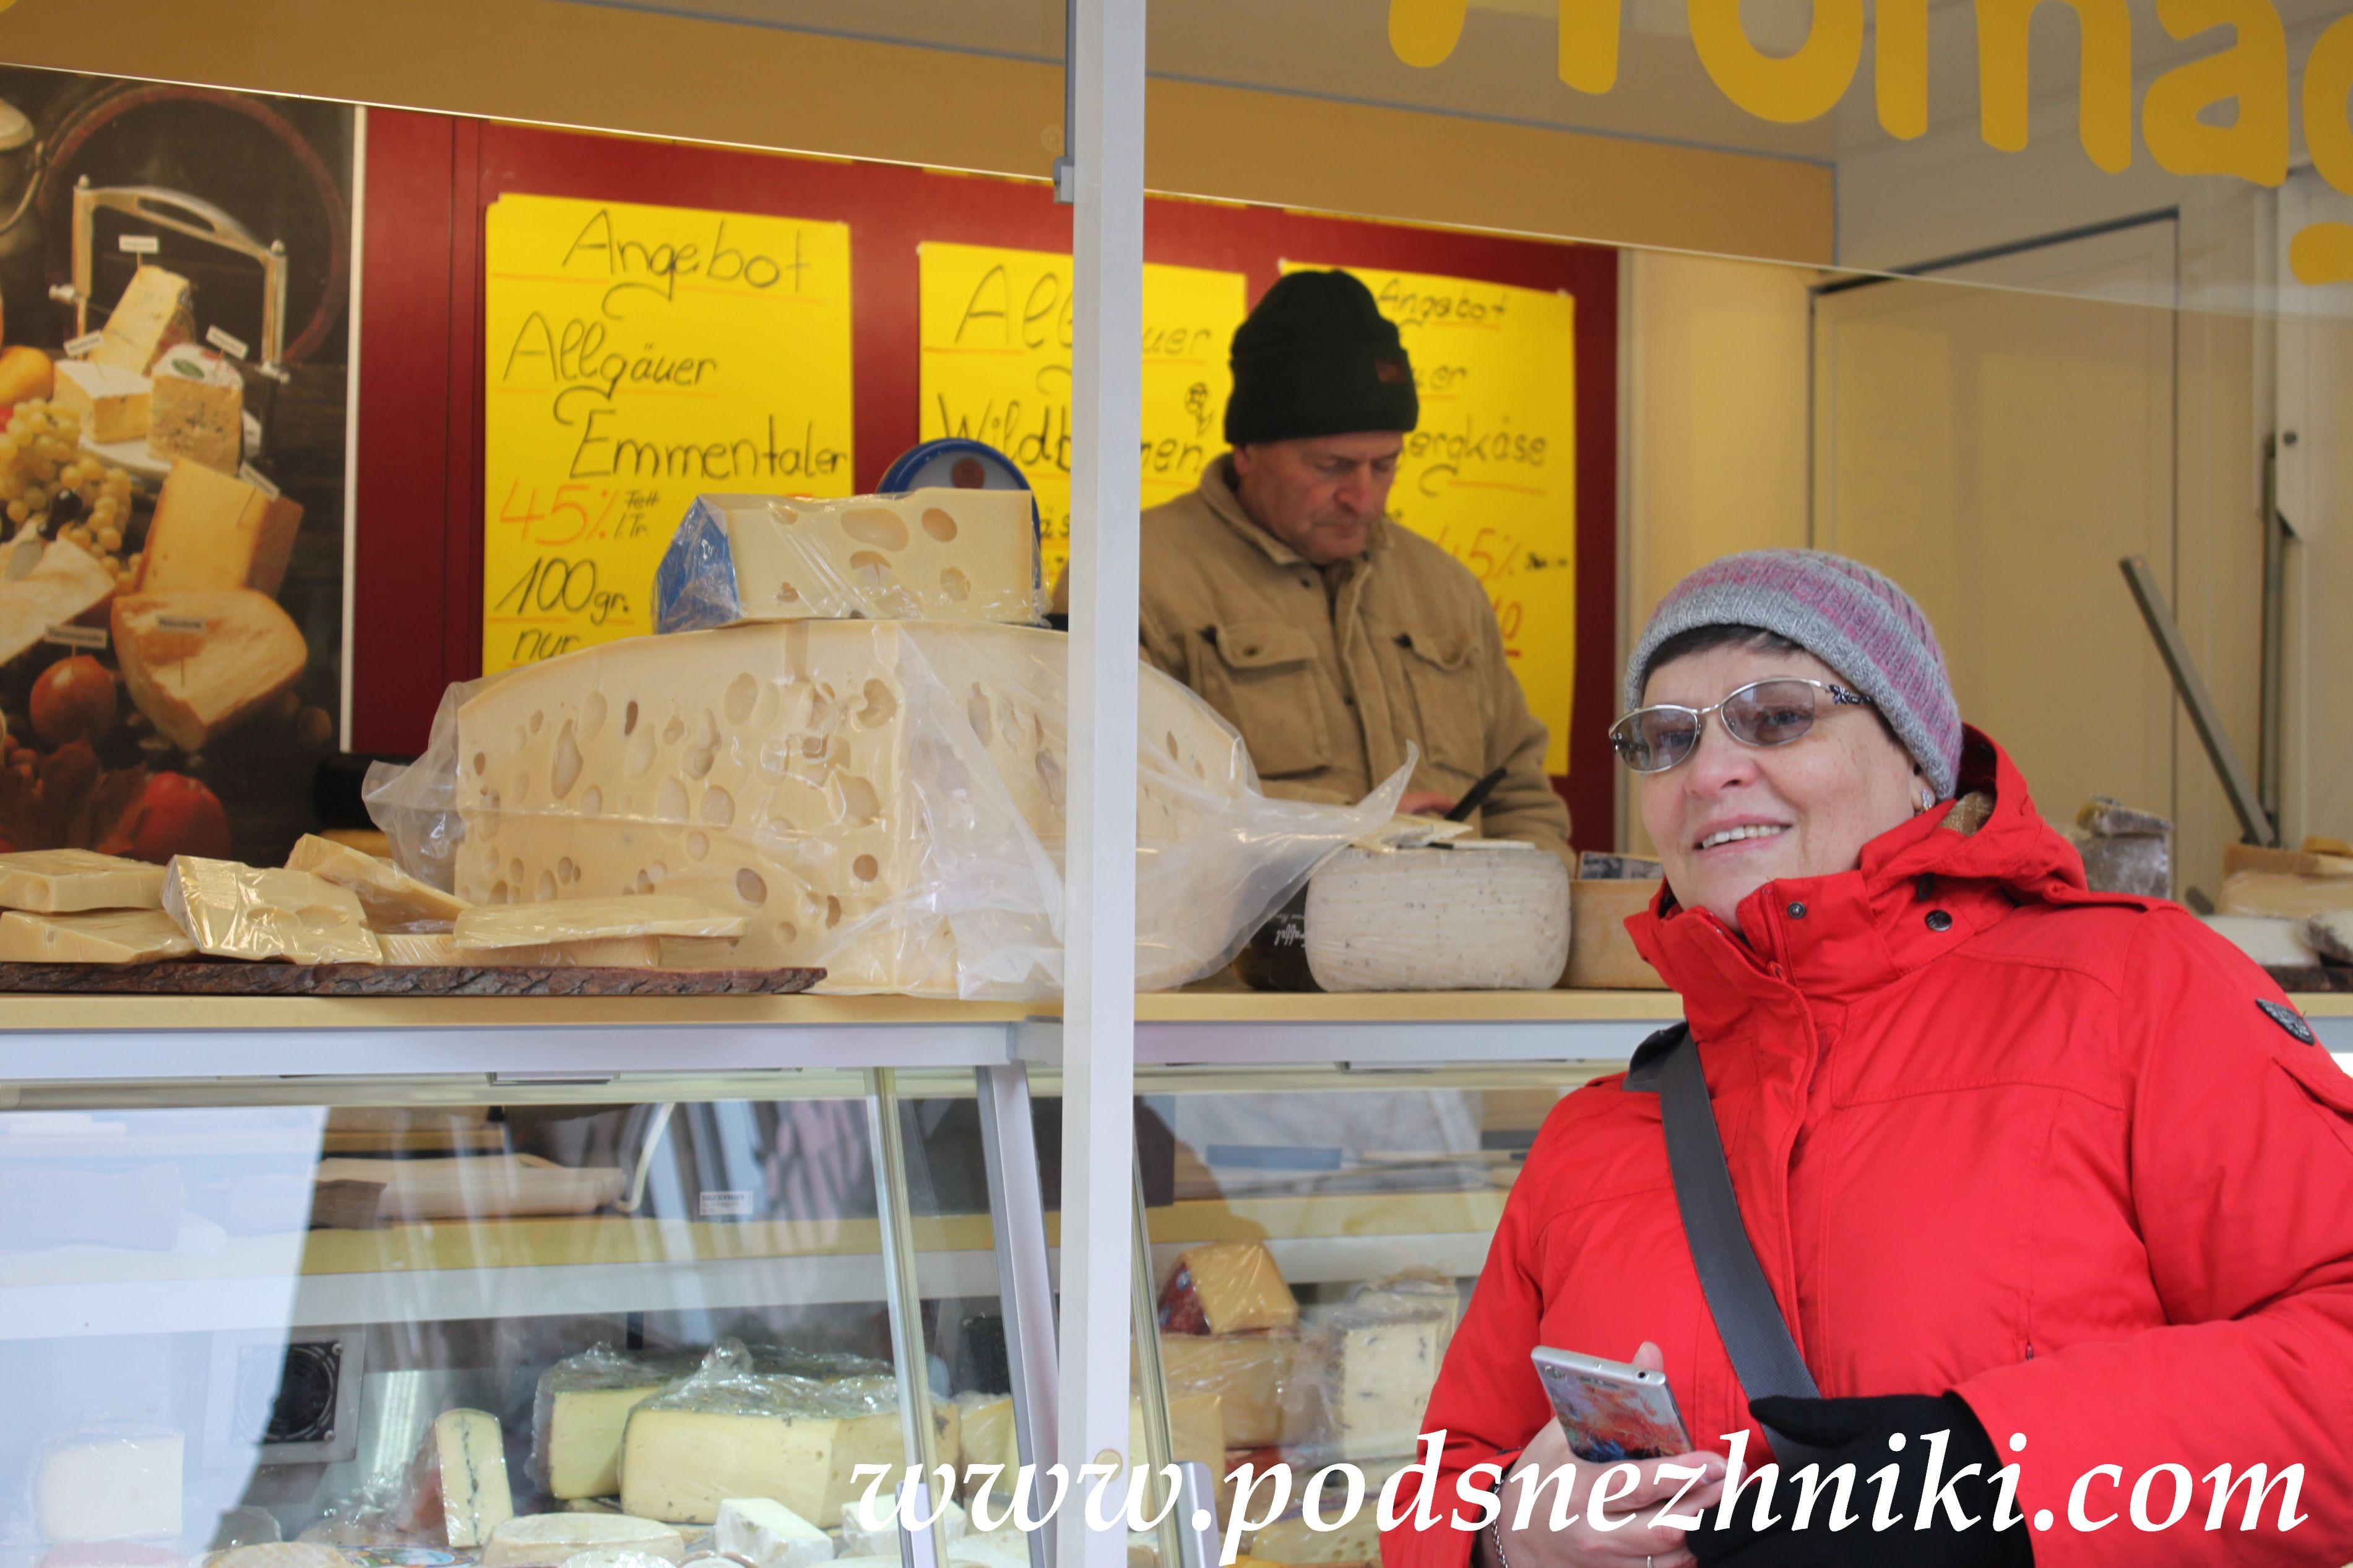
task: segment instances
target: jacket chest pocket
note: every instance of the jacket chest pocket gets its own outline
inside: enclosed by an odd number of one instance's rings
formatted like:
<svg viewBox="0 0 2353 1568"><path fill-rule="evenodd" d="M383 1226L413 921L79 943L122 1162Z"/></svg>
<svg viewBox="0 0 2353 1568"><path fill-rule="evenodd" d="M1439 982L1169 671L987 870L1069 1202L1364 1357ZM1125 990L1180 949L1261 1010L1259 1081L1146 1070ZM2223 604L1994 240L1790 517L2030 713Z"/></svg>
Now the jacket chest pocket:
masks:
<svg viewBox="0 0 2353 1568"><path fill-rule="evenodd" d="M1413 704L1418 740L1427 765L1472 781L1487 771L1483 694L1472 636L1423 630L1400 631L1394 638Z"/></svg>
<svg viewBox="0 0 2353 1568"><path fill-rule="evenodd" d="M1201 695L1241 732L1256 769L1262 777L1274 778L1314 773L1330 765L1332 749L1317 674L1315 640L1304 630L1275 621L1215 624L1202 631L1210 649L1200 664Z"/></svg>

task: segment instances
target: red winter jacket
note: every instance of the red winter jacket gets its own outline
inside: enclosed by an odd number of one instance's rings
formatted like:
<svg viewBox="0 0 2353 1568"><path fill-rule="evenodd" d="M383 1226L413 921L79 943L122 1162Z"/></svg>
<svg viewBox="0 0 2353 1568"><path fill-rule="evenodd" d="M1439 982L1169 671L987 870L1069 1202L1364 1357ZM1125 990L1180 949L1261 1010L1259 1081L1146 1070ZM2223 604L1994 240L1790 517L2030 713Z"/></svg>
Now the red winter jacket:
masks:
<svg viewBox="0 0 2353 1568"><path fill-rule="evenodd" d="M1825 1396L1959 1391L2000 1447L2024 1433L2019 1508L2055 1517L2032 1541L2037 1565L2338 1564L2353 1552L2353 1079L2257 1005L2284 1001L2268 977L2175 904L2087 892L2078 855L2040 819L2007 756L1971 731L1962 788L1992 793L1990 819L1967 837L1928 812L1866 846L1857 871L1767 885L1741 906L1745 942L1710 914L1660 901L1628 922L1639 948L1681 995L1698 1041L1749 1237ZM1567 1096L1551 1113L1525 1163L1436 1386L1424 1429L1448 1432L1435 1498L1443 1515L1467 1466L1512 1458L1552 1416L1527 1357L1540 1344L1622 1360L1654 1340L1695 1442L1723 1451L1720 1436L1747 1428L1752 1465L1767 1455L1697 1282L1672 1195L1656 1095L1625 1091L1620 1074ZM2282 1535L2275 1488L2256 1533L2237 1531L2250 1489L2239 1487L2224 1535L2205 1532L2214 1468L2303 1464L2302 1526ZM2153 1535L2126 1512L2137 1477L2169 1463L2200 1479L2184 1523ZM1473 1542L1469 1531L1407 1525L1385 1536L1386 1568L1461 1568ZM2091 1532L2068 1526L2074 1479L2105 1463L2122 1467L2084 1493ZM2153 1521L2170 1511L2175 1477L2159 1474L2144 1499Z"/></svg>

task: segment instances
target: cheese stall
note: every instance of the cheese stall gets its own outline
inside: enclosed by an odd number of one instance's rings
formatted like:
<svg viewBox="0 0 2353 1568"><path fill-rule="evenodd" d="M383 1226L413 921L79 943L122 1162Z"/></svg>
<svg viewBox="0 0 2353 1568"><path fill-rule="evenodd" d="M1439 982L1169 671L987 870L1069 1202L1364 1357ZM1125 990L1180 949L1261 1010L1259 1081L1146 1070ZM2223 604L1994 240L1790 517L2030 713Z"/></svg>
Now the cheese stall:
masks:
<svg viewBox="0 0 2353 1568"><path fill-rule="evenodd" d="M1509 1194L1552 1108L1682 1015L1624 929L1664 876L1609 737L1629 647L1670 585L1734 550L1813 546L1865 560L1911 589L1940 630L1965 718L2000 735L2103 889L2181 900L2287 986L2324 1047L2353 1063L2352 806L2343 780L2337 518L2353 487L2345 19L2281 0L2292 81L2242 85L2240 131L2198 119L2196 44L2135 0L2126 38L2017 39L1934 6L1915 70L1839 5L1637 6L1604 38L1553 6L1477 0L1155 6L1123 0L856 8L429 0L396 5L17 0L0 14L0 1568L864 1568L1377 1563L1374 1520L1237 1519L1238 1471L1350 1463L1377 1489L1404 1466ZM1270 608L1166 611L1177 576L1225 568L1201 541L1156 557L1134 520L1245 507L1231 447L1267 409L1243 350L1271 297L1377 311L1370 408L1409 403L1370 510L1421 595L1409 625L1364 616L1364 577L1269 538L1244 549ZM1152 1529L1021 1528L1023 1465L1180 1466L1177 1504Z"/></svg>

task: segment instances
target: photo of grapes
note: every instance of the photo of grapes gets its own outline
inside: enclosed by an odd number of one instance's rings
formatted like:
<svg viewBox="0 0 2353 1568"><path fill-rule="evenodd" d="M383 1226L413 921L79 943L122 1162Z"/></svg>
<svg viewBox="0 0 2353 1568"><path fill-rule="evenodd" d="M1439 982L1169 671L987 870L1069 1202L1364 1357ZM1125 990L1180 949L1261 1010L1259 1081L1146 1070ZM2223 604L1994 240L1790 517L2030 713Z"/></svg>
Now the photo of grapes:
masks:
<svg viewBox="0 0 2353 1568"><path fill-rule="evenodd" d="M354 111L344 105L26 68L0 68L0 851L80 847L162 863L177 852L275 865L312 822L311 779L341 734Z"/></svg>

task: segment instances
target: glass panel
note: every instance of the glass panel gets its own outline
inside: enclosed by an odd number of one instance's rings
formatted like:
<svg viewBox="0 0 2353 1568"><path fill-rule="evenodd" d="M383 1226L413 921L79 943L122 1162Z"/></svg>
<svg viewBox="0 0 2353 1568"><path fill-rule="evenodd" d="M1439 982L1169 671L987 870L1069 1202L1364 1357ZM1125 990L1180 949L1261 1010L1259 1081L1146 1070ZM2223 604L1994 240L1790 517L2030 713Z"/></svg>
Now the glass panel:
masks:
<svg viewBox="0 0 2353 1568"><path fill-rule="evenodd" d="M856 1462L903 1464L865 1103L836 1081L807 1095L601 1104L554 1096L501 1104L223 1105L0 1112L0 1374L13 1394L0 1445L0 1537L16 1559L97 1542L87 1560L136 1564L229 1545L284 1540L473 1552L504 1513L556 1516L530 1527L553 1545L599 1543L597 1513L617 1508L702 1537L722 1497L772 1496L814 1521L839 1528ZM906 1103L919 1254L934 1392L1005 1391L995 1268L968 1098ZM792 1415L799 1447L768 1453L725 1409ZM624 1426L643 1396L669 1419ZM944 1418L944 1460L956 1459L955 1424ZM420 1454L438 1454L438 1483L419 1469Z"/></svg>

